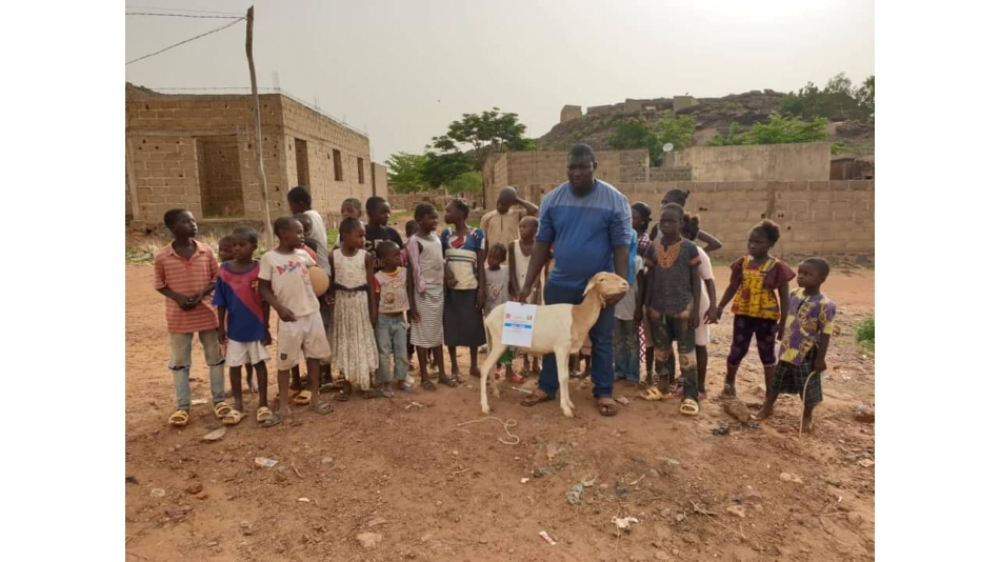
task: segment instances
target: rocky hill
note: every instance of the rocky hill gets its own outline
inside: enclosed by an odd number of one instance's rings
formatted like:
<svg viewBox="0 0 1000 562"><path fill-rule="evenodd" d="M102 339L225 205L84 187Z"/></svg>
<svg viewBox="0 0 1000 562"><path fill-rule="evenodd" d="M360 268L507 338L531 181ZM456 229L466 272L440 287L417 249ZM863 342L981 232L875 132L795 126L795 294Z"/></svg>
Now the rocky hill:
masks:
<svg viewBox="0 0 1000 562"><path fill-rule="evenodd" d="M639 111L625 112L625 103L602 107L600 111L591 111L581 117L555 125L551 130L536 141L540 149L567 150L572 144L583 142L598 150L609 150L613 148L607 143L618 122L633 118L646 119L651 125L663 117L687 115L693 116L696 121L695 145L704 144L717 133L725 134L733 122L747 128L757 122L766 122L770 113L778 111L780 102L784 94L770 90L764 90L732 95L720 98L698 98L698 104L673 111L673 100L667 98L650 100ZM829 140L841 144L849 155L860 157L873 155L874 151L874 125L844 120L834 116L828 129Z"/></svg>

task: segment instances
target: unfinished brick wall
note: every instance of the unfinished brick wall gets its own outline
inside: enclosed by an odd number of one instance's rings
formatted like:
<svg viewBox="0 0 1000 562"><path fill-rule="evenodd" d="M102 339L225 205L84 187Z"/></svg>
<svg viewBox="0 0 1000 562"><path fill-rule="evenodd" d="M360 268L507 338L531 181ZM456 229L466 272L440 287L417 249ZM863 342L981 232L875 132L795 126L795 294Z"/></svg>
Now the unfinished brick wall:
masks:
<svg viewBox="0 0 1000 562"><path fill-rule="evenodd" d="M364 202L372 193L372 180L369 173L359 174L358 158L363 159L362 170L370 168L370 151L368 138L288 98L282 98L282 111L285 130L285 151L288 162L286 170L290 187L297 185L298 170L294 158L295 153L294 138L306 141L309 170L309 187L313 200L313 207L323 215L329 228L334 228L338 221L341 202L347 198L357 198ZM336 180L336 166L333 160L335 149L340 152L342 180Z"/></svg>
<svg viewBox="0 0 1000 562"><path fill-rule="evenodd" d="M371 165L371 174L373 182L373 194L388 199L389 197L387 170L386 166L378 163L372 162Z"/></svg>
<svg viewBox="0 0 1000 562"><path fill-rule="evenodd" d="M198 139L198 168L201 187L202 215L206 217L229 217L244 215L239 145L236 135L226 137L204 138Z"/></svg>
<svg viewBox="0 0 1000 562"><path fill-rule="evenodd" d="M624 184L617 187L632 201L644 201L655 209L665 192L676 187L692 191L685 210L699 215L704 229L723 242L724 248L712 256L722 259L731 259L745 254L747 237L751 228L765 217L781 225L782 236L774 251L774 255L799 258L815 255L827 257L860 256L873 256L875 252L874 181L725 182L659 182Z"/></svg>
<svg viewBox="0 0 1000 562"><path fill-rule="evenodd" d="M126 198L127 209L132 205L135 225L157 227L165 210L174 207L187 207L198 217L218 213L224 216L237 214L256 219L263 218L264 213L255 144L252 97L248 96L177 96L158 94L126 102L126 159L127 177L135 176L134 195ZM368 138L284 96L273 94L260 96L262 147L271 219L287 214L286 192L298 184L300 167L307 177L315 208L326 217L331 228L335 226L342 200L348 197L367 198L373 191L372 176L368 174L361 183L356 159L361 158L366 170L370 163ZM237 170L231 169L202 177L199 162L219 150L199 153L199 141L228 137L224 151L227 165L237 160L242 210L228 178L236 177ZM223 183L230 185L218 194L203 198L205 181L217 187ZM339 150L342 162L342 180L335 179L334 150ZM300 161L296 160L295 139L300 140Z"/></svg>

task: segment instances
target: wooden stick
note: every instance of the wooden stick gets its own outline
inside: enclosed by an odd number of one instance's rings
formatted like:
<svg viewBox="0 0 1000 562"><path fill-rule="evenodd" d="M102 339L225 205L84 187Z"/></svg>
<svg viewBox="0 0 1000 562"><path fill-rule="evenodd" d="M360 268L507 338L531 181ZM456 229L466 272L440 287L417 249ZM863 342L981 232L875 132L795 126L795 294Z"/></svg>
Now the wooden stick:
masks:
<svg viewBox="0 0 1000 562"><path fill-rule="evenodd" d="M260 183L265 222L265 230L268 242L268 248L273 248L275 245L272 232L266 179L264 169L262 143L260 108L253 52L253 39L254 9L252 5L247 12L246 18L247 22L246 35L246 53L249 67L252 95L254 104L255 138L254 144L256 149L258 174Z"/></svg>
<svg viewBox="0 0 1000 562"><path fill-rule="evenodd" d="M802 400L803 406L802 413L800 419L800 426L798 434L799 438L801 438L802 433L804 425L804 419L806 408L806 397L807 393L808 385L812 377L817 374L814 370L808 375L803 388L802 395Z"/></svg>

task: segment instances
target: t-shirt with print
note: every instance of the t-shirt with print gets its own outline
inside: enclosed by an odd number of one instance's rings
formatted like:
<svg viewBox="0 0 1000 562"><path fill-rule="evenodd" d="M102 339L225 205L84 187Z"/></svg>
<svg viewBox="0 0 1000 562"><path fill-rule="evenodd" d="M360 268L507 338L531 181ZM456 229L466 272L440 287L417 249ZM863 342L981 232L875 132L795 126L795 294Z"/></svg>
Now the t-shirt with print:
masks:
<svg viewBox="0 0 1000 562"><path fill-rule="evenodd" d="M311 280L307 270L308 266L317 265L315 261L310 258L306 252L297 248L293 253L287 254L271 251L266 253L261 257L259 279L270 281L272 289L277 300L281 305L287 308L298 318L304 317L320 310L319 302L312 287Z"/></svg>
<svg viewBox="0 0 1000 562"><path fill-rule="evenodd" d="M377 272L384 268L384 263L376 255L376 250L379 244L384 241L390 241L394 242L402 249L404 246L400 235L394 228L381 226L365 225L365 238L366 236L365 248L366 252L372 257L374 265L374 271Z"/></svg>
<svg viewBox="0 0 1000 562"><path fill-rule="evenodd" d="M653 262L647 292L646 305L664 315L675 316L680 314L691 304L693 297L691 282L691 268L697 268L701 262L697 246L691 241L683 239L665 247L661 238L647 248L645 257Z"/></svg>
<svg viewBox="0 0 1000 562"><path fill-rule="evenodd" d="M379 314L397 314L411 310L407 292L407 269L402 266L392 271L384 269L374 274L374 288L376 296L379 300Z"/></svg>
<svg viewBox="0 0 1000 562"><path fill-rule="evenodd" d="M238 342L248 343L262 340L266 329L263 311L263 301L259 289L260 262L254 262L253 266L245 271L239 272L231 269L232 262L226 262L220 268L212 304L218 307L225 307L227 312L227 324L226 329L228 339Z"/></svg>
<svg viewBox="0 0 1000 562"><path fill-rule="evenodd" d="M317 246L316 255L316 262L329 276L331 273L331 267L329 261L327 245L327 232L325 224L321 216L317 211L311 209L303 213L310 217L311 225L310 235L309 239L315 241Z"/></svg>
<svg viewBox="0 0 1000 562"><path fill-rule="evenodd" d="M614 315L616 319L623 320L634 320L635 316L637 297L638 283L633 283L622 299L615 307ZM643 258L637 255L632 262L632 269L636 272L641 272L643 265Z"/></svg>
<svg viewBox="0 0 1000 562"><path fill-rule="evenodd" d="M510 275L508 265L501 265L496 271L487 267L485 271L486 284L487 288L486 294L487 300L486 307L484 311L487 315L493 308L504 304L510 300L509 289L509 283Z"/></svg>
<svg viewBox="0 0 1000 562"><path fill-rule="evenodd" d="M837 310L836 304L825 295L821 293L810 296L805 295L805 289L799 288L791 293L789 299L789 313L786 320L786 325L779 352L779 360L799 366L812 349L818 344L820 339L823 334L832 336L834 328L834 320Z"/></svg>
<svg viewBox="0 0 1000 562"><path fill-rule="evenodd" d="M553 244L554 262L547 282L559 287L583 290L593 275L599 272L614 272L613 251L619 247L627 247L631 244L634 233L631 222L631 211L627 198L611 185L600 180L595 180L593 191L581 197L574 193L569 182L565 182L544 197L540 210L539 229L535 240Z"/></svg>

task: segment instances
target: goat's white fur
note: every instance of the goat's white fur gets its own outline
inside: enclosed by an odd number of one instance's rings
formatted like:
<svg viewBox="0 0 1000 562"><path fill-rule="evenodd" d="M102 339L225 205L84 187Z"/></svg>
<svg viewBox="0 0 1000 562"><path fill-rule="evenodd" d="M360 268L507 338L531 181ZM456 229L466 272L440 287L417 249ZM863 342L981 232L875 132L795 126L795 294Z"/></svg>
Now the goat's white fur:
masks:
<svg viewBox="0 0 1000 562"><path fill-rule="evenodd" d="M534 322L531 348L516 347L522 352L538 356L550 353L555 354L558 371L560 406L565 416L572 417L574 406L569 397L568 382L569 378L568 361L570 355L579 352L605 304L605 297L622 294L628 290L629 286L626 280L612 273L600 272L591 278L584 292L584 299L579 305L559 304L538 306ZM487 383L492 384L494 397L499 397L499 386L492 373L498 360L508 347L501 342L506 304L493 309L484 321L491 348L482 370L481 385L481 406L484 414L490 413L487 396Z"/></svg>

